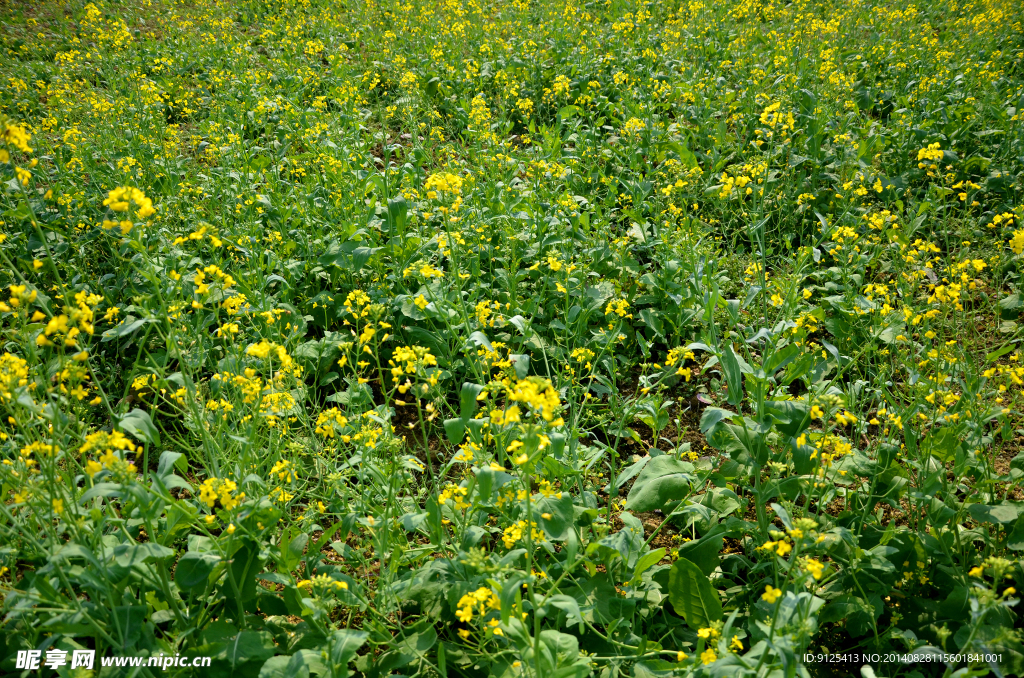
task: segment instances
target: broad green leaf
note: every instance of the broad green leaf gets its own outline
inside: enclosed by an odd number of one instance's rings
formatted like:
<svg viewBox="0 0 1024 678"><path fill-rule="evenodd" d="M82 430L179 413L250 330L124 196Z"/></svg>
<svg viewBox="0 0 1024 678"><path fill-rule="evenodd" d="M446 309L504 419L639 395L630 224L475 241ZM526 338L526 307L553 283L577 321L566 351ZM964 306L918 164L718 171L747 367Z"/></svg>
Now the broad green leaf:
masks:
<svg viewBox="0 0 1024 678"><path fill-rule="evenodd" d="M249 540L245 540L240 548L234 553L229 571L231 576L223 583L223 593L230 599L239 603L247 601L254 597L256 592L256 575L262 567L258 558L259 552L259 545Z"/></svg>
<svg viewBox="0 0 1024 678"><path fill-rule="evenodd" d="M1017 518L1011 533L1009 535L1007 541L1007 547L1017 551L1024 550L1024 516L1022 516Z"/></svg>
<svg viewBox="0 0 1024 678"><path fill-rule="evenodd" d="M995 361L999 358L1015 350L1018 346L1014 343L1009 343L1004 346L996 350L986 354L986 362L990 363Z"/></svg>
<svg viewBox="0 0 1024 678"><path fill-rule="evenodd" d="M101 343L128 336L132 334L148 323L156 321L152 319L137 319L129 315L126 319L113 328L104 332L102 336Z"/></svg>
<svg viewBox="0 0 1024 678"><path fill-rule="evenodd" d="M563 122L574 117L582 111L579 107L572 105L567 105L560 108L557 113L557 117Z"/></svg>
<svg viewBox="0 0 1024 678"><path fill-rule="evenodd" d="M668 549L661 547L648 553L639 558L634 568L633 578L636 582L645 571L660 561L665 555Z"/></svg>
<svg viewBox="0 0 1024 678"><path fill-rule="evenodd" d="M975 503L969 506L968 510L972 517L979 522L1001 525L1010 523L1018 520L1018 510L1013 505L1001 504L992 506Z"/></svg>
<svg viewBox="0 0 1024 678"><path fill-rule="evenodd" d="M447 437L450 443L454 445L460 445L465 436L466 426L465 421L461 418L452 418L444 420L444 426Z"/></svg>
<svg viewBox="0 0 1024 678"><path fill-rule="evenodd" d="M726 453L734 460L741 463L751 463L755 461L761 464L768 462L768 449L761 435L749 425L745 428L734 424L721 422L715 426L707 437L708 442L716 449Z"/></svg>
<svg viewBox="0 0 1024 678"><path fill-rule="evenodd" d="M582 623L582 616L578 601L570 596L563 594L552 595L548 600L547 604L566 612L569 623Z"/></svg>
<svg viewBox="0 0 1024 678"><path fill-rule="evenodd" d="M322 676L329 675L328 669L324 662L320 651L308 650L301 650L293 655L282 655L269 658L261 669L258 678L302 678L306 676Z"/></svg>
<svg viewBox="0 0 1024 678"><path fill-rule="evenodd" d="M140 564L151 560L160 560L172 557L174 553L173 549L151 542L139 544L124 544L116 546L113 551L115 562L123 567L129 567L135 564Z"/></svg>
<svg viewBox="0 0 1024 678"><path fill-rule="evenodd" d="M535 515L539 517L538 523L549 539L556 540L566 539L567 531L572 529L574 513L572 500L568 492L561 492L561 497L544 497L536 504Z"/></svg>
<svg viewBox="0 0 1024 678"><path fill-rule="evenodd" d="M663 455L653 459L643 468L629 492L626 505L631 511L642 512L664 509L669 502L683 499L690 494L695 478L692 474L694 470L693 464L678 459L670 455Z"/></svg>
<svg viewBox="0 0 1024 678"><path fill-rule="evenodd" d="M704 575L710 575L718 566L720 561L719 556L725 538L719 533L723 530L719 528L713 530L706 535L698 539L683 543L679 548L678 556L696 564Z"/></svg>
<svg viewBox="0 0 1024 678"><path fill-rule="evenodd" d="M163 451L160 456L157 473L158 476L166 476L172 474L175 468L185 474L188 469L188 461L186 456L180 453L168 451Z"/></svg>
<svg viewBox="0 0 1024 678"><path fill-rule="evenodd" d="M486 334L480 331L475 331L469 335L469 341L478 346L483 346L489 350L493 351L493 346Z"/></svg>
<svg viewBox="0 0 1024 678"><path fill-rule="evenodd" d="M517 378L521 380L526 378L529 373L530 359L529 355L523 354L509 354L508 358L513 365Z"/></svg>
<svg viewBox="0 0 1024 678"><path fill-rule="evenodd" d="M711 623L722 619L722 607L718 593L711 585L709 579L696 564L684 558L679 558L672 566L669 577L669 597L674 609L683 616L689 626L695 629L708 627Z"/></svg>
<svg viewBox="0 0 1024 678"><path fill-rule="evenodd" d="M806 401L782 401L770 400L765 402L765 411L771 415L779 431L790 436L797 436L810 425L810 407Z"/></svg>
<svg viewBox="0 0 1024 678"><path fill-rule="evenodd" d="M460 395L460 414L461 418L464 422L473 417L477 408L477 397L483 392L485 387L478 384L466 382L462 384Z"/></svg>
<svg viewBox="0 0 1024 678"><path fill-rule="evenodd" d="M141 441L156 444L160 444L160 436L158 430L147 412L136 408L120 418L119 426L133 435Z"/></svg>
<svg viewBox="0 0 1024 678"><path fill-rule="evenodd" d="M213 553L202 553L189 551L185 553L177 562L174 579L179 588L186 590L200 589L206 586L208 577L217 563L220 562L220 557Z"/></svg>
<svg viewBox="0 0 1024 678"><path fill-rule="evenodd" d="M832 623L848 617L856 613L871 610L870 606L862 599L852 594L842 594L830 602L819 612L817 620L819 624Z"/></svg>
<svg viewBox="0 0 1024 678"><path fill-rule="evenodd" d="M323 266L328 267L333 265L354 273L358 272L380 248L372 248L361 246L355 241L348 241L342 244L331 243L326 253L319 257L318 262Z"/></svg>
<svg viewBox="0 0 1024 678"><path fill-rule="evenodd" d="M286 569L290 571L298 564L302 557L304 551L309 540L309 535L305 533L300 533L289 541L286 548L282 554L284 557Z"/></svg>
<svg viewBox="0 0 1024 678"><path fill-rule="evenodd" d="M959 438L953 428L947 427L943 427L937 431L929 434L921 443L921 449L926 452L936 457L940 462L948 462L954 460L956 453L960 446Z"/></svg>
<svg viewBox="0 0 1024 678"><path fill-rule="evenodd" d="M232 639L228 643L226 651L226 658L229 664L234 668L245 662L254 661L262 661L274 655L276 646L270 633L265 631L257 631L245 630L240 632Z"/></svg>
<svg viewBox="0 0 1024 678"><path fill-rule="evenodd" d="M327 655L331 678L346 678L351 675L347 668L348 664L355 656L357 651L366 641L369 636L368 632L347 629L335 630L328 640L328 650Z"/></svg>

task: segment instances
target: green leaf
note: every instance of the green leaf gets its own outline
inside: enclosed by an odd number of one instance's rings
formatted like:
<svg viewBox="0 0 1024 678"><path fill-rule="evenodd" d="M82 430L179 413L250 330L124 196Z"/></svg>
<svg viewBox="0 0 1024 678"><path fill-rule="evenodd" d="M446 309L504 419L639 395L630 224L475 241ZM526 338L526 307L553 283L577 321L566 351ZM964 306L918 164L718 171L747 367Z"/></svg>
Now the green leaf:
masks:
<svg viewBox="0 0 1024 678"><path fill-rule="evenodd" d="M209 576L216 564L220 561L220 557L213 553L202 553L190 551L184 554L179 560L175 568L175 583L182 589L187 590L202 589L206 584Z"/></svg>
<svg viewBox="0 0 1024 678"><path fill-rule="evenodd" d="M570 596L563 594L557 594L549 598L546 604L552 606L565 612L568 619L569 623L578 623L582 624L582 616L578 601Z"/></svg>
<svg viewBox="0 0 1024 678"><path fill-rule="evenodd" d="M480 331L475 331L469 335L469 341L478 346L484 346L489 350L493 351L493 346L486 334Z"/></svg>
<svg viewBox="0 0 1024 678"><path fill-rule="evenodd" d="M301 617L309 613L309 610L304 605L302 601L304 595L294 586L285 586L282 592L284 603L289 614Z"/></svg>
<svg viewBox="0 0 1024 678"><path fill-rule="evenodd" d="M460 445L465 436L466 424L464 420L460 418L444 419L444 426L446 434L450 443L454 445Z"/></svg>
<svg viewBox="0 0 1024 678"><path fill-rule="evenodd" d="M870 608L861 598L851 594L842 594L830 602L819 612L817 620L819 625L835 622Z"/></svg>
<svg viewBox="0 0 1024 678"><path fill-rule="evenodd" d="M118 483L97 483L86 491L79 500L79 505L84 505L89 501L97 497L111 497L118 496L122 490L122 486Z"/></svg>
<svg viewBox="0 0 1024 678"><path fill-rule="evenodd" d="M248 163L250 167L258 171L263 170L274 162L271 158L265 155L255 155L250 158Z"/></svg>
<svg viewBox="0 0 1024 678"><path fill-rule="evenodd" d="M477 396L484 391L485 387L475 383L464 382L462 386L460 394L460 414L461 418L464 422L472 418L477 409Z"/></svg>
<svg viewBox="0 0 1024 678"><path fill-rule="evenodd" d="M283 655L272 657L264 664L259 673L258 678L301 678L312 675L320 676L329 674L328 669L323 660L320 652L306 649L298 652L293 655Z"/></svg>
<svg viewBox="0 0 1024 678"><path fill-rule="evenodd" d="M771 415L779 431L790 436L797 436L810 425L810 407L806 401L780 401L770 400L765 402L765 411Z"/></svg>
<svg viewBox="0 0 1024 678"><path fill-rule="evenodd" d="M447 678L448 674L447 669L445 645L443 642L438 645L437 660L438 670L442 678Z"/></svg>
<svg viewBox="0 0 1024 678"><path fill-rule="evenodd" d="M672 566L669 576L669 597L674 609L683 616L689 626L695 629L708 627L711 623L722 619L722 608L718 593L711 585L709 579L696 564L684 558L680 558Z"/></svg>
<svg viewBox="0 0 1024 678"><path fill-rule="evenodd" d="M1009 535L1007 541L1007 547L1016 551L1024 550L1024 516L1022 516L1017 518L1012 531Z"/></svg>
<svg viewBox="0 0 1024 678"><path fill-rule="evenodd" d="M508 358L513 365L517 378L521 380L525 379L528 375L529 371L530 359L529 355L523 354L509 354Z"/></svg>
<svg viewBox="0 0 1024 678"><path fill-rule="evenodd" d="M683 499L689 495L695 478L692 474L694 467L691 463L682 461L671 455L663 455L653 459L643 468L629 492L626 505L629 510L642 512L665 509L667 503Z"/></svg>
<svg viewBox="0 0 1024 678"><path fill-rule="evenodd" d="M292 571L301 559L309 539L309 535L305 533L300 533L289 541L286 548L283 550L282 555L286 571Z"/></svg>
<svg viewBox="0 0 1024 678"><path fill-rule="evenodd" d="M104 343L119 338L129 336L141 328L145 324L156 321L149 319L136 319L130 315L118 325L111 329L104 332L100 343Z"/></svg>
<svg viewBox="0 0 1024 678"><path fill-rule="evenodd" d="M535 515L539 516L539 524L549 539L560 540L567 538L567 531L572 528L574 513L572 501L568 492L562 492L560 498L552 497L544 497L537 504Z"/></svg>
<svg viewBox="0 0 1024 678"><path fill-rule="evenodd" d="M347 668L348 663L355 657L356 652L366 641L368 637L368 632L345 629L333 631L328 640L328 658L330 675L336 678L347 678L350 674Z"/></svg>
<svg viewBox="0 0 1024 678"><path fill-rule="evenodd" d="M147 607L143 605L125 605L114 607L111 612L110 629L120 629L118 634L125 647L129 647L138 641L142 635L146 619Z"/></svg>
<svg viewBox="0 0 1024 678"><path fill-rule="evenodd" d="M136 408L131 411L122 417L119 422L120 427L127 431L143 442L158 444L160 443L160 436L158 430L147 412Z"/></svg>
<svg viewBox="0 0 1024 678"><path fill-rule="evenodd" d="M1000 317L1004 320L1015 320L1018 316L1019 310L1022 305L1021 297L1020 293L1015 293L999 300L997 304L1000 309Z"/></svg>
<svg viewBox="0 0 1024 678"><path fill-rule="evenodd" d="M247 661L262 661L274 655L276 647L270 633L265 631L254 631L246 630L239 633L229 641L226 651L226 657L229 663L233 668Z"/></svg>
<svg viewBox="0 0 1024 678"><path fill-rule="evenodd" d="M157 475L161 477L171 475L176 467L181 473L186 473L188 469L188 461L184 454L169 451L165 451L161 453L158 465Z"/></svg>
<svg viewBox="0 0 1024 678"><path fill-rule="evenodd" d="M122 567L129 567L152 560L162 560L173 556L175 551L164 546L150 542L139 544L124 544L116 546L113 551L115 562Z"/></svg>
<svg viewBox="0 0 1024 678"><path fill-rule="evenodd" d="M996 350L986 354L986 362L990 363L995 361L999 358L1011 352L1017 348L1017 345L1013 343L1009 343L1004 346Z"/></svg>
<svg viewBox="0 0 1024 678"><path fill-rule="evenodd" d="M404 234L408 211L408 204L402 195L388 201L387 211L385 215L385 223L388 228L388 232L394 235Z"/></svg>
<svg viewBox="0 0 1024 678"><path fill-rule="evenodd" d="M519 590L524 578L518 574L513 574L503 583L501 591L499 595L501 619L503 623L508 624L520 594ZM521 553L526 551L523 549L517 549Z"/></svg>
<svg viewBox="0 0 1024 678"><path fill-rule="evenodd" d="M639 558L635 566L633 576L633 580L639 580L640 576L648 569L661 560L667 552L666 548L662 547L652 551Z"/></svg>
<svg viewBox="0 0 1024 678"><path fill-rule="evenodd" d="M582 111L578 106L568 105L558 109L557 116L562 122L578 115Z"/></svg>
<svg viewBox="0 0 1024 678"><path fill-rule="evenodd" d="M680 557L696 564L704 575L709 575L720 565L719 553L723 546L724 538L720 533L722 528L713 528L711 532L700 538L681 545L678 553Z"/></svg>
<svg viewBox="0 0 1024 678"><path fill-rule="evenodd" d="M230 578L223 583L222 592L230 601L234 601L239 604L254 598L256 591L256 575L262 567L258 558L259 552L259 545L249 540L245 540L240 548L234 553L230 567Z"/></svg>
<svg viewBox="0 0 1024 678"><path fill-rule="evenodd" d="M1001 504L993 506L978 504L971 504L968 509L972 517L979 522L1001 525L1010 523L1018 520L1018 510L1013 505Z"/></svg>
<svg viewBox="0 0 1024 678"><path fill-rule="evenodd" d="M943 427L939 431L930 433L921 443L922 450L934 456L941 462L948 462L953 460L960 445L958 437L953 428Z"/></svg>
<svg viewBox="0 0 1024 678"><path fill-rule="evenodd" d="M340 245L336 242L332 242L325 254L319 257L318 262L325 268L333 265L353 273L358 272L380 248L361 247L357 241L348 241Z"/></svg>
<svg viewBox="0 0 1024 678"><path fill-rule="evenodd" d="M648 328L652 330L658 337L664 337L664 330L663 323L651 309L645 309L640 310L640 317L644 322Z"/></svg>
<svg viewBox="0 0 1024 678"><path fill-rule="evenodd" d="M764 442L763 436L751 427L749 420L745 420L746 428L729 423L719 422L706 435L707 441L716 449L726 453L733 459L740 463L751 463L756 460L759 464L767 463L769 451Z"/></svg>
<svg viewBox="0 0 1024 678"><path fill-rule="evenodd" d="M727 400L731 405L736 406L742 401L743 395L742 373L751 371L749 366L735 351L730 343L721 354L720 358L727 384Z"/></svg>

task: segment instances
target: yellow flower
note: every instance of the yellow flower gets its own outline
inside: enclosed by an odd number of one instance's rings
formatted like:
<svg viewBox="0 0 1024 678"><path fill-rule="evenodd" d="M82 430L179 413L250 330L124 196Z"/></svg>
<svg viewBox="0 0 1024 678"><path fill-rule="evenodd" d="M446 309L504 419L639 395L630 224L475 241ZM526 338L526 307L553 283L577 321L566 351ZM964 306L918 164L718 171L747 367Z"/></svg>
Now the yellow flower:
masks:
<svg viewBox="0 0 1024 678"><path fill-rule="evenodd" d="M701 662L705 665L709 665L717 660L717 655L713 649L709 648L700 655Z"/></svg>
<svg viewBox="0 0 1024 678"><path fill-rule="evenodd" d="M139 219L144 219L155 214L155 210L150 199L145 196L143 192L136 188L128 187L120 187L112 190L108 193L108 197L103 201L103 205L108 207L115 212L128 212L131 203L135 204L137 208L136 215Z"/></svg>
<svg viewBox="0 0 1024 678"><path fill-rule="evenodd" d="M761 597L764 600L770 604L774 604L783 594L782 590L775 588L771 585L767 585L764 592Z"/></svg>
<svg viewBox="0 0 1024 678"><path fill-rule="evenodd" d="M1024 230L1014 230L1013 235L1008 244L1011 249L1018 255L1024 252Z"/></svg>
<svg viewBox="0 0 1024 678"><path fill-rule="evenodd" d="M836 423L842 426L854 423L859 419L847 410L842 413L837 413L835 416Z"/></svg>
<svg viewBox="0 0 1024 678"><path fill-rule="evenodd" d="M824 565L816 559L806 559L804 562L804 566L807 571L811 573L815 580L820 580L824 570Z"/></svg>
<svg viewBox="0 0 1024 678"><path fill-rule="evenodd" d="M206 479L200 487L199 498L210 508L214 508L218 501L225 510L232 510L245 497L244 493L234 494L237 487L236 483L229 479L214 478Z"/></svg>
<svg viewBox="0 0 1024 678"><path fill-rule="evenodd" d="M426 181L424 187L426 191L440 191L448 193L457 194L461 193L461 188L464 182L462 178L456 175L449 173L440 173L430 176Z"/></svg>

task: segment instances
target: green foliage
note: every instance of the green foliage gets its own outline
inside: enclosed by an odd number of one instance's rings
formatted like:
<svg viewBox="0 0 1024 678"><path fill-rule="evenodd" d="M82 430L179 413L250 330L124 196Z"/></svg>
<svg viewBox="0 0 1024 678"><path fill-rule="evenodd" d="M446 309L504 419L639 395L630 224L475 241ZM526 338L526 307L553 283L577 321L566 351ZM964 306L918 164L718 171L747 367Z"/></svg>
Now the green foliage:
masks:
<svg viewBox="0 0 1024 678"><path fill-rule="evenodd" d="M808 654L917 655L931 661L847 666L863 675L1024 675L1018 589L1024 587L1020 327L1024 157L1021 4L1005 0L913 6L894 2L612 2L340 3L317 0L234 0L187 3L11 3L0 8L0 575L0 673L16 675L18 651L94 649L100 657L211 657L205 676L291 677L812 676L822 669ZM130 675L197 675L191 668L145 666Z"/></svg>

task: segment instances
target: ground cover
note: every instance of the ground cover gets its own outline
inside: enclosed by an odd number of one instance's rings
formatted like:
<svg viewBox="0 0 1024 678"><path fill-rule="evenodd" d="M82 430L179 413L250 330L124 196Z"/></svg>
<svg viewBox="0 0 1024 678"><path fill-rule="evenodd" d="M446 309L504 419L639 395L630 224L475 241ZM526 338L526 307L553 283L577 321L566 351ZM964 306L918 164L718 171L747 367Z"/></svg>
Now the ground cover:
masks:
<svg viewBox="0 0 1024 678"><path fill-rule="evenodd" d="M1024 668L1018 589L1024 585L1021 262L1024 245L1024 7L1008 0L904 2L367 2L251 0L60 2L0 3L0 331L0 591L0 667L16 676L18 651L94 649L99 654L213 656L203 676L563 676L1022 675ZM60 675L129 675L128 669L62 667Z"/></svg>

